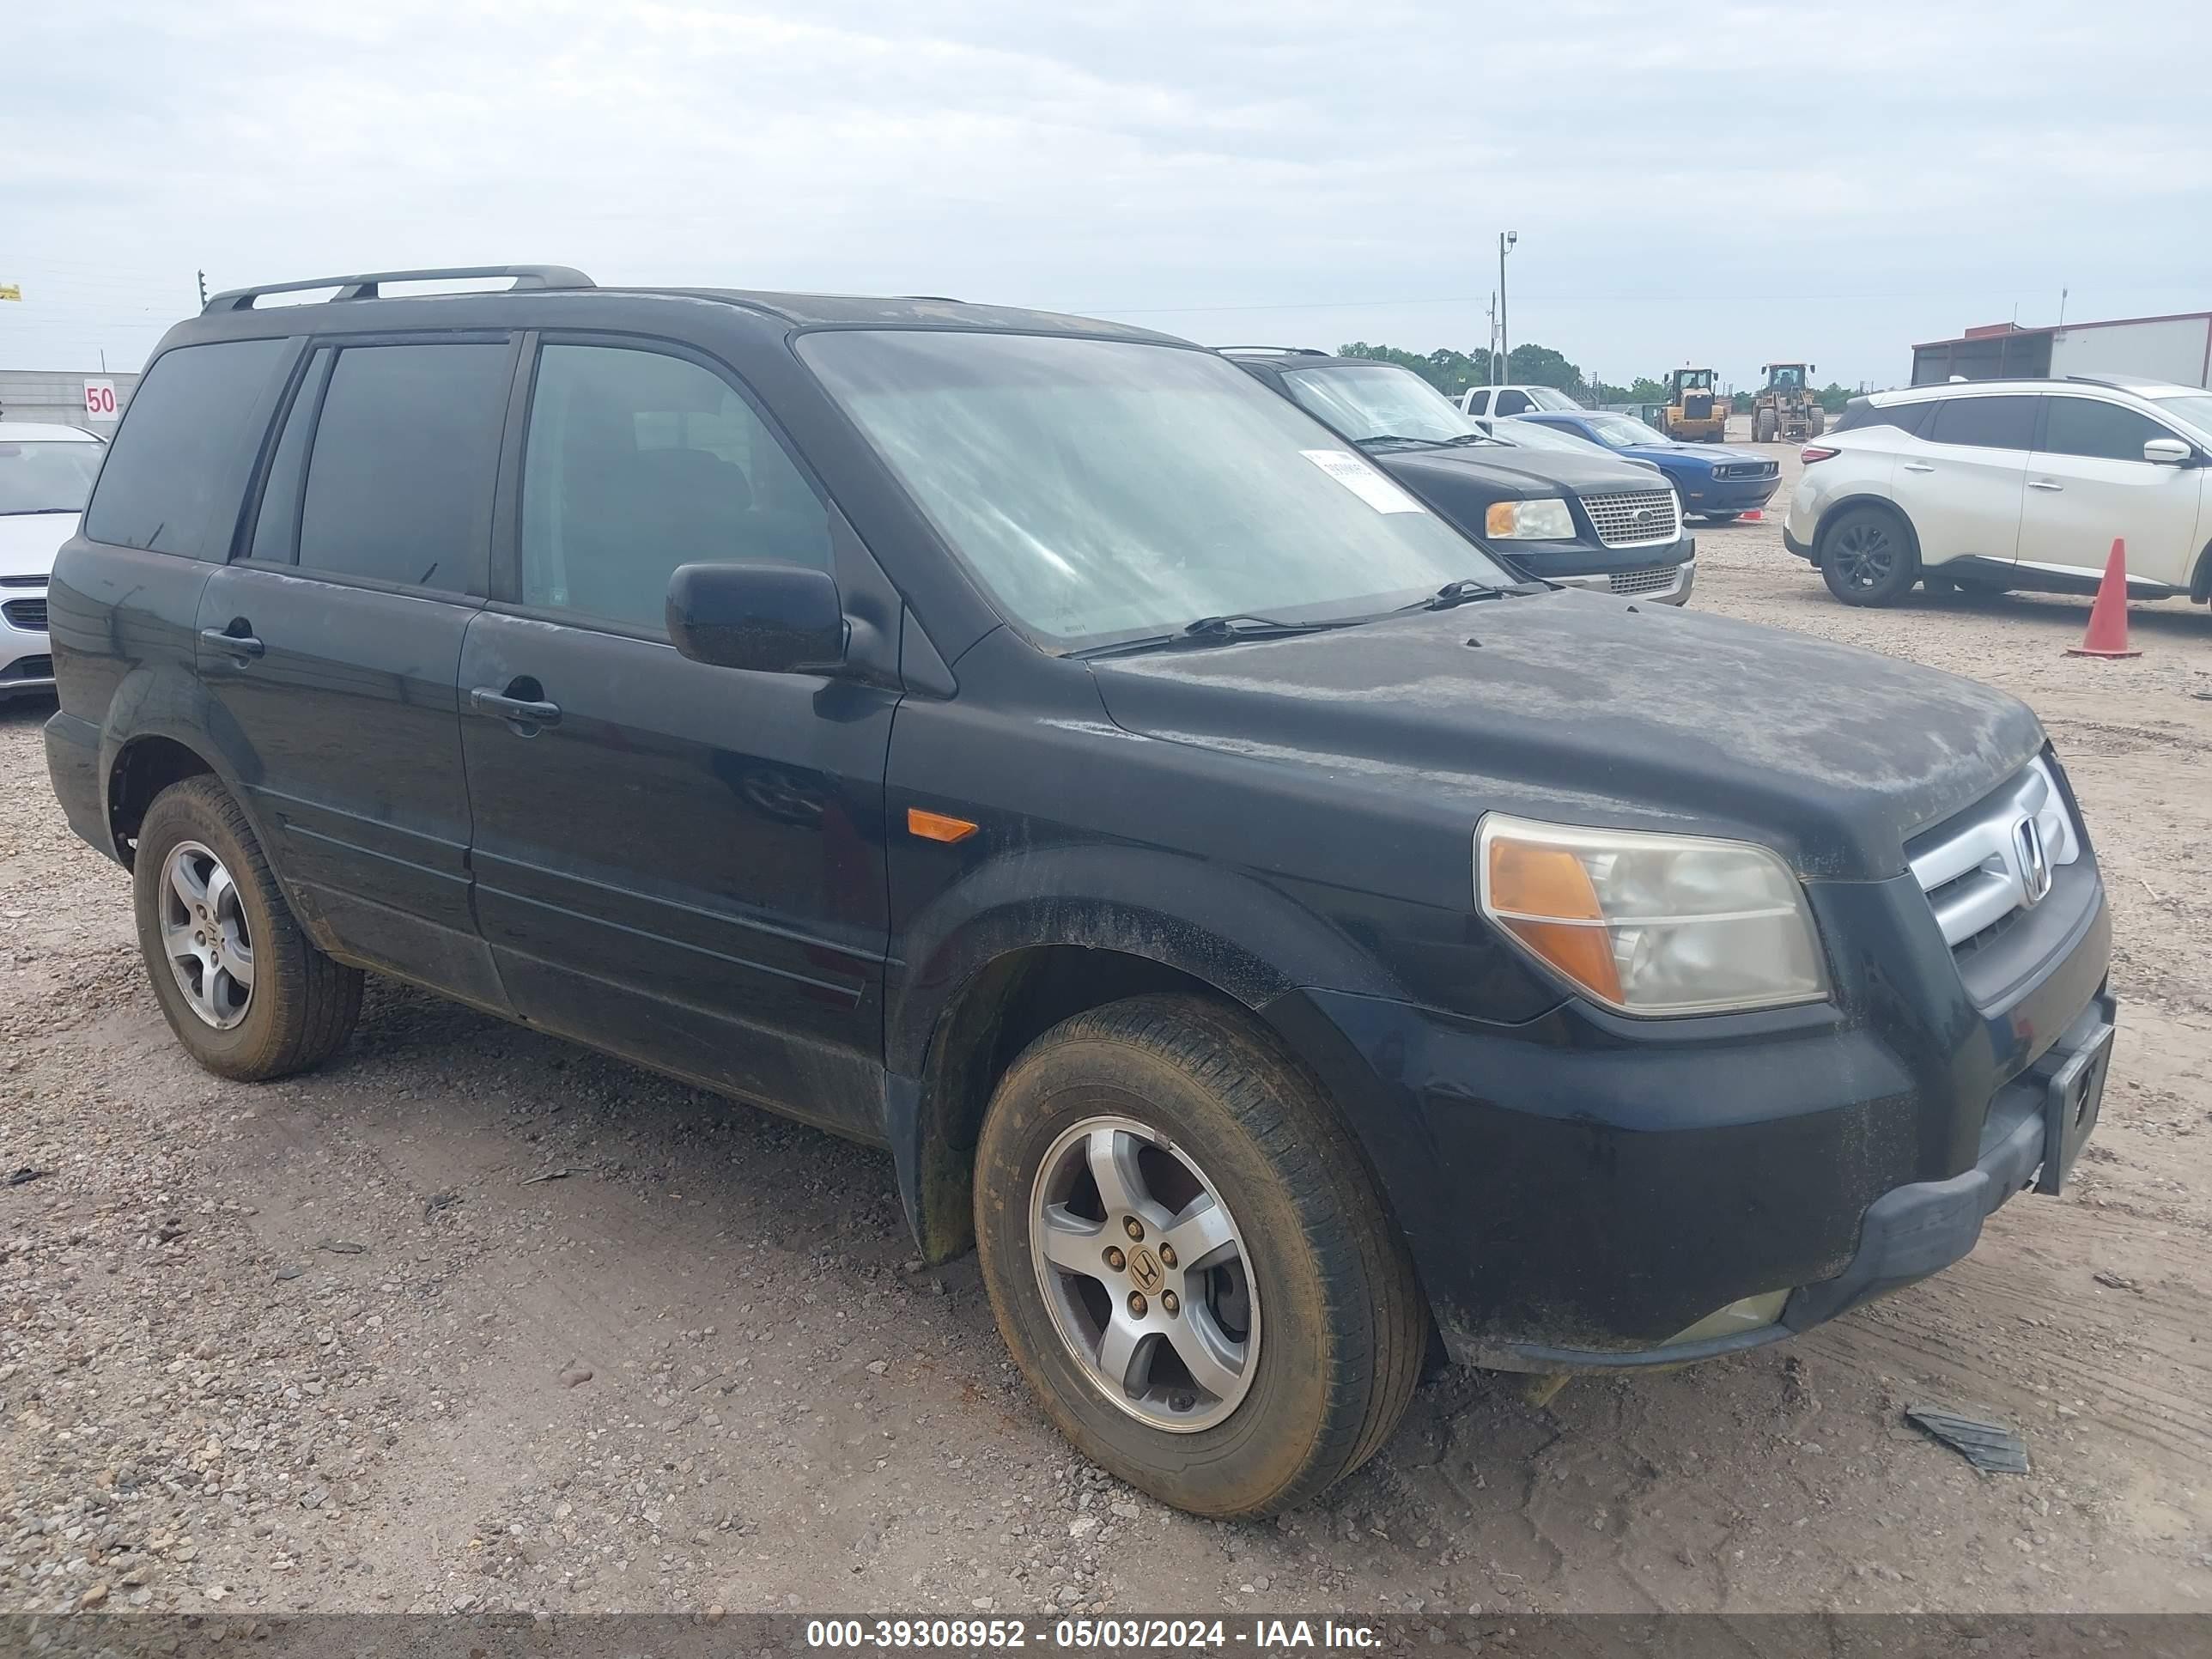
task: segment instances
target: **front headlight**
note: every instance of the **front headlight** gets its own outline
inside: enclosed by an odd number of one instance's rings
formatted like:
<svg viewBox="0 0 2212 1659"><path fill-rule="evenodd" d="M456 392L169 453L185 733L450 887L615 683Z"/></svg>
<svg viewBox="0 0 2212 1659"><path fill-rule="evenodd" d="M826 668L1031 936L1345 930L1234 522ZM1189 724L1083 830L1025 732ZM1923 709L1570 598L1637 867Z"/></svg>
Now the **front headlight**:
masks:
<svg viewBox="0 0 2212 1659"><path fill-rule="evenodd" d="M1552 824L1491 813L1480 821L1475 860L1480 908L1525 950L1594 999L1620 1011L1638 1015L1680 1015L1759 1008L1818 999L1827 990L1823 958L1801 883L1775 853L1753 844L1717 839Z"/></svg>
<svg viewBox="0 0 2212 1659"><path fill-rule="evenodd" d="M1577 532L1566 501L1559 497L1534 500L1504 501L1490 504L1486 514L1486 532L1490 537L1501 539L1571 539Z"/></svg>

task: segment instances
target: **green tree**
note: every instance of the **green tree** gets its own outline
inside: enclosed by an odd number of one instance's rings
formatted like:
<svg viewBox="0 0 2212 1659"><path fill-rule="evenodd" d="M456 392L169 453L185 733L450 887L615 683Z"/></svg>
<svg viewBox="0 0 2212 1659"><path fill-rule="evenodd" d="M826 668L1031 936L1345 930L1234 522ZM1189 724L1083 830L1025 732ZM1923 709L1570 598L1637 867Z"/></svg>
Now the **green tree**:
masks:
<svg viewBox="0 0 2212 1659"><path fill-rule="evenodd" d="M1585 390L1580 368L1565 359L1562 354L1549 347L1531 343L1513 347L1508 356L1508 371L1504 379L1513 384L1547 386L1571 392L1578 388Z"/></svg>

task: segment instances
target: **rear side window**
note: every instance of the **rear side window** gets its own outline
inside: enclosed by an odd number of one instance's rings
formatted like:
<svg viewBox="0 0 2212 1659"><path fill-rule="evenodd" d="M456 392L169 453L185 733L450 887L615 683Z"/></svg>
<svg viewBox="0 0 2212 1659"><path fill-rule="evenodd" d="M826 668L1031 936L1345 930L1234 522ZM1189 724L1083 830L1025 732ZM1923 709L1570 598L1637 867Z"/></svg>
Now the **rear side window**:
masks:
<svg viewBox="0 0 2212 1659"><path fill-rule="evenodd" d="M688 562L791 562L825 569L831 565L827 508L744 397L713 371L680 358L641 349L550 343L543 348L535 383L525 458L521 526L521 601L653 631L664 629L667 584L675 568Z"/></svg>
<svg viewBox="0 0 2212 1659"><path fill-rule="evenodd" d="M1503 416L1512 416L1528 412L1534 405L1527 394L1516 391L1502 391L1496 394L1495 414Z"/></svg>
<svg viewBox="0 0 2212 1659"><path fill-rule="evenodd" d="M1927 436L1936 443L2024 451L2033 444L2038 398L2033 396L1996 396L1949 398L1939 405Z"/></svg>
<svg viewBox="0 0 2212 1659"><path fill-rule="evenodd" d="M240 465L245 448L260 434L247 428L289 343L272 338L181 347L163 354L146 373L114 440L83 523L88 538L112 544L197 556L222 556L235 522Z"/></svg>
<svg viewBox="0 0 2212 1659"><path fill-rule="evenodd" d="M2151 418L2118 404L2079 397L2055 396L2049 400L2046 433L2040 452L2055 454L2143 462L2143 445L2151 440L2177 435Z"/></svg>
<svg viewBox="0 0 2212 1659"><path fill-rule="evenodd" d="M338 352L322 398L301 507L297 562L301 570L361 578L446 592L465 592L484 569L496 454L506 397L509 348L501 343L352 346Z"/></svg>

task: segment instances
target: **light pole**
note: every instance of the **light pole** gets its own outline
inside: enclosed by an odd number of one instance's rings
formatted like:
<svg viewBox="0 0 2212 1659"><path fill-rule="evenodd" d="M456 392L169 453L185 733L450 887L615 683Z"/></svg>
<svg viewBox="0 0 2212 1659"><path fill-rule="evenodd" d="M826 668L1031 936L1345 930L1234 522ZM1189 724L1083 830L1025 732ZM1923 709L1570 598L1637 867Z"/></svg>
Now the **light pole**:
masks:
<svg viewBox="0 0 2212 1659"><path fill-rule="evenodd" d="M1498 335L1498 349L1493 357L1493 384L1504 384L1506 379L1506 367L1510 358L1510 343L1507 332L1506 277L1505 273L1507 254L1517 241L1517 232L1510 230L1499 234Z"/></svg>

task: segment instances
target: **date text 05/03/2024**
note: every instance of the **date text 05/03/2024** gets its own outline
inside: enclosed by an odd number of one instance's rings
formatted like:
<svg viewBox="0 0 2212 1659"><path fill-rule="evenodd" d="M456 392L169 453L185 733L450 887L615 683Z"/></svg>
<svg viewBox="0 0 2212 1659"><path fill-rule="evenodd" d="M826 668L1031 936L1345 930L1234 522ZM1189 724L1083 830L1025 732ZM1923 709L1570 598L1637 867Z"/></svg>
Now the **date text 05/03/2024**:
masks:
<svg viewBox="0 0 2212 1659"><path fill-rule="evenodd" d="M1256 1619L1242 1627L1219 1619L1059 1619L1049 1623L1018 1617L986 1619L810 1619L805 1634L808 1647L831 1650L896 1650L945 1648L1007 1651L1033 1647L1067 1650L1214 1653L1241 1651L1260 1654L1317 1650L1368 1650L1382 1646L1382 1633L1371 1626L1328 1620Z"/></svg>

